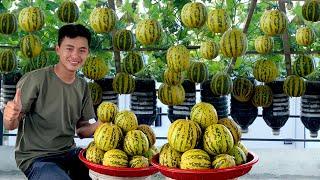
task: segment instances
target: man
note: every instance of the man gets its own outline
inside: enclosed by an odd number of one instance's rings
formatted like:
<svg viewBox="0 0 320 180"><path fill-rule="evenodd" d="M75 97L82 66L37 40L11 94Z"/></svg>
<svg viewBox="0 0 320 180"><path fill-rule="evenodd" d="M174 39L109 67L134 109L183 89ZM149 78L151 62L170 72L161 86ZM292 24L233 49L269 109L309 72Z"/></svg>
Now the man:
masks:
<svg viewBox="0 0 320 180"><path fill-rule="evenodd" d="M17 84L17 90L14 99L6 104L4 111L4 124L6 129L11 130L18 128L15 156L17 165L25 174L30 179L53 179L57 180L72 179L89 179L88 170L79 160L77 156L81 148L76 148L73 137L75 133L81 138L91 136L100 123L99 121L92 124L89 123L89 119L95 118L95 115L89 89L85 80L77 76L76 71L84 64L89 52L89 47L91 39L91 35L88 29L81 25L69 24L59 28L58 40L58 44L55 49L59 59L58 64L33 71L24 75Z"/></svg>

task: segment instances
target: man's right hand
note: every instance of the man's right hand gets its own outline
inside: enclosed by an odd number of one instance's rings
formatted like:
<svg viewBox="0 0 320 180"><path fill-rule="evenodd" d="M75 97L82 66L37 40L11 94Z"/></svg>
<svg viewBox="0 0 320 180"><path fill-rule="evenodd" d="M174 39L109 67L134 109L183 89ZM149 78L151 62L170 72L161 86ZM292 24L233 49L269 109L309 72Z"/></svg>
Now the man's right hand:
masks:
<svg viewBox="0 0 320 180"><path fill-rule="evenodd" d="M4 115L5 127L8 129L15 129L21 117L20 115L22 110L21 95L21 89L19 88L17 88L15 96L13 100L12 101L8 101L5 107L4 111Z"/></svg>

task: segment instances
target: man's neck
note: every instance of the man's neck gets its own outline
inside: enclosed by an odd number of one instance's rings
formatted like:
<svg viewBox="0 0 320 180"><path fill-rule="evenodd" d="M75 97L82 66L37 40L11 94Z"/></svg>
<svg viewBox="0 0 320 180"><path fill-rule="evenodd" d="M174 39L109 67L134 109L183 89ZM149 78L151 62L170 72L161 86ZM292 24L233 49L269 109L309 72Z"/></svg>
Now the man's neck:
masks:
<svg viewBox="0 0 320 180"><path fill-rule="evenodd" d="M75 72L72 72L65 69L62 65L58 64L57 63L54 67L54 71L57 76L64 82L68 84L70 84L74 82L75 78Z"/></svg>

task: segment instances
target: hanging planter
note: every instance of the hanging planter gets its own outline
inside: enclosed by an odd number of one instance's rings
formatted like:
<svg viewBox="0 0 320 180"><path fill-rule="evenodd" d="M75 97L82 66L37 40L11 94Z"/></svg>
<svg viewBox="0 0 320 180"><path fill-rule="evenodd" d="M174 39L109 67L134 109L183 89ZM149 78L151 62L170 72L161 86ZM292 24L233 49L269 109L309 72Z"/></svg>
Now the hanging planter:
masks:
<svg viewBox="0 0 320 180"><path fill-rule="evenodd" d="M306 89L305 93L301 98L301 120L304 125L310 132L310 137L315 138L318 136L318 131L320 128L320 82L318 81L306 81Z"/></svg>
<svg viewBox="0 0 320 180"><path fill-rule="evenodd" d="M231 95L230 110L231 110L230 114L233 119L233 121L234 119L241 128L243 134L248 132L248 128L254 121L258 115L258 108L253 105L251 100L246 101L248 102L243 102L239 101L235 98L232 96ZM251 77L247 78L255 85L254 78Z"/></svg>
<svg viewBox="0 0 320 180"><path fill-rule="evenodd" d="M178 119L186 119L187 116L190 120L190 113L192 108L196 103L196 90L195 83L194 83L189 80L184 80L182 84L183 87L185 91L185 101L180 105L172 106L168 106L168 117L171 122L173 122Z"/></svg>
<svg viewBox="0 0 320 180"><path fill-rule="evenodd" d="M20 79L22 75L20 74L22 73L15 71L17 72L6 73L8 74L2 74L1 83L0 103L0 105L1 110L3 110L4 106L6 103L14 98L16 91L16 85Z"/></svg>
<svg viewBox="0 0 320 180"><path fill-rule="evenodd" d="M96 82L101 86L103 91L102 94L102 101L107 101L115 104L118 105L118 96L119 96L115 91L114 93L112 85L113 79L113 77L105 77L105 78L95 81Z"/></svg>
<svg viewBox="0 0 320 180"><path fill-rule="evenodd" d="M285 124L289 118L290 111L289 108L289 96L285 94L284 93L283 88L284 80L276 80L274 81L266 84L271 88L273 94L273 98L271 106L265 108L264 106L262 113L263 117L263 118L267 125L272 128L272 131L273 135L279 135L280 133L280 128L282 128Z"/></svg>
<svg viewBox="0 0 320 180"><path fill-rule="evenodd" d="M131 93L130 105L131 109L136 115L138 120L138 124L143 124L152 125L156 119L157 117L157 101L156 90L155 81L152 79L144 79L136 78L135 81L135 89L133 93Z"/></svg>
<svg viewBox="0 0 320 180"><path fill-rule="evenodd" d="M228 100L227 96L215 96L212 92L210 88L210 84L211 80L205 80L201 85L201 93L200 91L201 96L201 100L202 102L206 102L212 104L215 108L217 112L218 116L219 119L223 118L228 117L228 112L229 114L228 107Z"/></svg>

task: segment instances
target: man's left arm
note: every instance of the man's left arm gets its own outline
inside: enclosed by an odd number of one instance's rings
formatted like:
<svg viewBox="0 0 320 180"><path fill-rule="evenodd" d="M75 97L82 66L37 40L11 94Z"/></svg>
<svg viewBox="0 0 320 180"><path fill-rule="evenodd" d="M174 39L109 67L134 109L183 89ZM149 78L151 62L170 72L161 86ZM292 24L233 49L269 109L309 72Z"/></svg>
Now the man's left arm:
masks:
<svg viewBox="0 0 320 180"><path fill-rule="evenodd" d="M92 136L99 125L103 123L100 121L99 120L94 123L90 123L89 121L86 121L82 119L80 119L77 123L76 128L76 132L80 139L85 138L91 137Z"/></svg>

